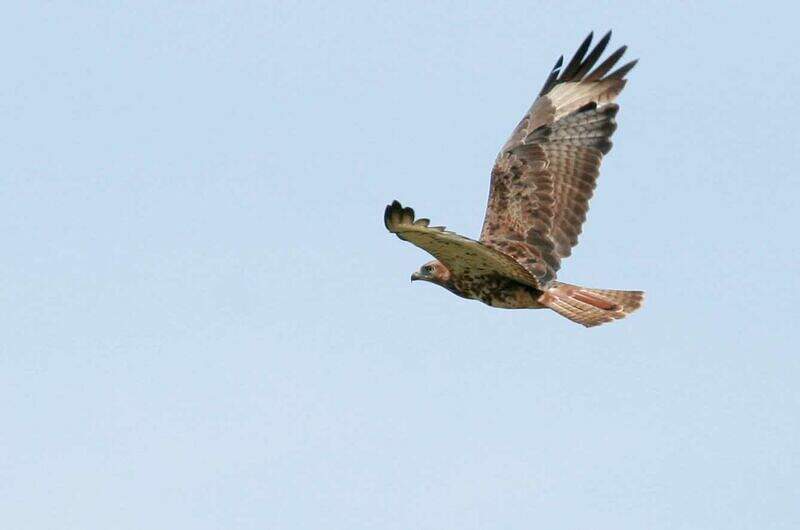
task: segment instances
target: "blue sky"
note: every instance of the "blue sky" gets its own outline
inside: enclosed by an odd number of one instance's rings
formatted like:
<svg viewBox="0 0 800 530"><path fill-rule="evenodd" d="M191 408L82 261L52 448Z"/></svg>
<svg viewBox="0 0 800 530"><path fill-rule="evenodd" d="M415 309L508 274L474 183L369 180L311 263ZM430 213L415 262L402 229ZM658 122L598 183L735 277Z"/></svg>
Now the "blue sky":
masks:
<svg viewBox="0 0 800 530"><path fill-rule="evenodd" d="M4 83L0 84L0 234L5 252L0 264L2 353L0 357L0 512L7 528L46 529L236 528L249 529L711 529L796 528L800 523L800 358L796 345L798 282L798 63L795 12L776 4L537 2L432 3L117 3L61 2L9 7L0 21ZM572 53L589 30L608 30L640 60L622 97L614 148L606 160L580 245L560 269L563 280L601 288L643 289L649 294L644 309L624 321L588 330L546 311L505 311L462 300L433 285L409 285L409 274L429 257L385 232L382 209L393 198L467 236L479 234L493 157L540 88L557 55Z"/></svg>

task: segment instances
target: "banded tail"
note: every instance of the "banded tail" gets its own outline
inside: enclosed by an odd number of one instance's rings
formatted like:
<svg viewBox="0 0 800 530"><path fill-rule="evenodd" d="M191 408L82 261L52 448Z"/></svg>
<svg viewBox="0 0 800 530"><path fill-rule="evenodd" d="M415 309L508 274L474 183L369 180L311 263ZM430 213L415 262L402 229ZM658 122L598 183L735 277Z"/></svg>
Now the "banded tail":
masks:
<svg viewBox="0 0 800 530"><path fill-rule="evenodd" d="M540 299L542 304L569 319L587 327L591 327L622 318L635 311L643 304L644 292L640 291L629 291L594 289L554 281Z"/></svg>

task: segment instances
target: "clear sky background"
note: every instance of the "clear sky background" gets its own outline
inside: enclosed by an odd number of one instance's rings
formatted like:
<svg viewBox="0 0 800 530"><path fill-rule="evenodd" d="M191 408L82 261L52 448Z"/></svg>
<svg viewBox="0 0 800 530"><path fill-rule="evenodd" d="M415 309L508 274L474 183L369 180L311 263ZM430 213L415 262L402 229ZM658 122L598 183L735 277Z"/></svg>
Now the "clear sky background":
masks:
<svg viewBox="0 0 800 530"><path fill-rule="evenodd" d="M496 2L390 3L109 2L16 3L0 17L0 239L4 253L0 265L0 515L8 529L531 529L794 529L800 527L800 359L797 343L800 60L795 12L764 2L700 3ZM560 270L562 280L597 287L647 290L646 307L625 321L587 330L547 311L504 311L458 298L435 286L409 283L409 274L429 257L384 231L383 206L395 198L466 236L479 234L494 155L536 95L558 54L571 54L588 32L608 30L640 60L622 97L614 150L606 159L581 243Z"/></svg>

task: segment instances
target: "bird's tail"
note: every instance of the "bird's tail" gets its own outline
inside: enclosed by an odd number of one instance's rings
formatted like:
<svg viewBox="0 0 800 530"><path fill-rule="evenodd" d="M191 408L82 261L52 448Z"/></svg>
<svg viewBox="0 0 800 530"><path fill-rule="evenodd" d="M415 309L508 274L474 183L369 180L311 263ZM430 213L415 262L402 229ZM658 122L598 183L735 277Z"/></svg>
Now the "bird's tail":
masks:
<svg viewBox="0 0 800 530"><path fill-rule="evenodd" d="M553 282L540 299L541 303L567 318L588 327L599 325L604 323L623 318L637 309L643 304L644 292L640 291L629 291L594 289L558 282Z"/></svg>

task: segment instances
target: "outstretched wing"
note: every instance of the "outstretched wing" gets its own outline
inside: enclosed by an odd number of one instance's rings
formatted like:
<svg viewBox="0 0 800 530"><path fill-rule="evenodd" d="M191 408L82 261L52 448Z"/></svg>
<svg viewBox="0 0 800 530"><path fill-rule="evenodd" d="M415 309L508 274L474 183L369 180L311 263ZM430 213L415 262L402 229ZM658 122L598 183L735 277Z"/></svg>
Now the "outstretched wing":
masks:
<svg viewBox="0 0 800 530"><path fill-rule="evenodd" d="M610 138L616 127L615 116L619 107L612 102L625 86L625 76L637 63L632 61L609 73L626 50L625 45L614 52L591 72L610 40L609 31L588 54L593 34L586 38L566 67L562 71L563 57L558 60L536 100L503 147L493 169L486 215L480 240L513 256L543 283L554 279L561 259L570 255L572 247L576 245L596 183L602 156L611 149Z"/></svg>
<svg viewBox="0 0 800 530"><path fill-rule="evenodd" d="M416 219L412 208L403 206L396 200L385 209L384 221L387 229L402 239L410 242L428 252L445 265L455 277L468 282L486 277L499 275L538 289L540 285L530 273L516 261L507 255L479 242L446 230L440 226L429 227L429 220L424 218Z"/></svg>

